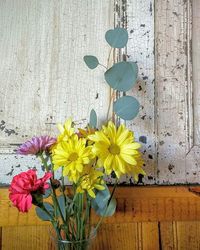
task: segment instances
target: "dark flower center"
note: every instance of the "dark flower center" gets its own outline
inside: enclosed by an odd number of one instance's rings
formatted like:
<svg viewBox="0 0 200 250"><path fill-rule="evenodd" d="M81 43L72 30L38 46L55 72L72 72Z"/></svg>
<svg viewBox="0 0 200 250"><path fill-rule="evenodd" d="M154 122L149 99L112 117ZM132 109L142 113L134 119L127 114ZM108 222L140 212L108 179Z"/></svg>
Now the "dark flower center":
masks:
<svg viewBox="0 0 200 250"><path fill-rule="evenodd" d="M111 144L108 150L109 150L110 153L114 155L120 154L120 147L119 146L115 144Z"/></svg>
<svg viewBox="0 0 200 250"><path fill-rule="evenodd" d="M71 161L76 161L78 158L78 154L75 152L74 152L70 154L69 159Z"/></svg>

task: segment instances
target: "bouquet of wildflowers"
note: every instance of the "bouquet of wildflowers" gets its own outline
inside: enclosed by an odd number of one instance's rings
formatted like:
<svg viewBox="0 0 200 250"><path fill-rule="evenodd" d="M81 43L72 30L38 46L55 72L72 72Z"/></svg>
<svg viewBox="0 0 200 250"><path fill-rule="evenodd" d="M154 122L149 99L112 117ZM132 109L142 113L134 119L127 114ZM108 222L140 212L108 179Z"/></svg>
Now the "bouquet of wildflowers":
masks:
<svg viewBox="0 0 200 250"><path fill-rule="evenodd" d="M36 212L40 219L50 221L53 227L58 240L70 242L74 244L78 242L78 247L73 246L71 249L84 249L87 240L94 236L104 216L112 216L116 208L116 201L113 194L121 176L128 175L133 176L137 182L139 174L145 174L142 168L143 162L140 151L139 153L140 144L134 140L134 133L128 129L124 124L117 126L111 121L107 122L99 128L97 128L97 117L95 111L91 110L90 119L87 127L83 129L76 129L72 120L68 119L64 125L58 124L59 133L56 139L49 136L34 137L20 146L17 153L23 155L34 155L40 160L45 172L44 177L38 178L36 169L32 169L17 175L13 178L10 188L10 199L20 212L28 212L33 203L36 207ZM136 65L132 62L121 62L124 64L115 64L105 72L105 78L113 89L124 91L135 83ZM137 103L133 97L123 96L114 103L114 110L117 115L124 119L133 118L137 113ZM125 29L117 28L110 31L112 34L107 33L106 38L109 44L119 47L119 40L123 46L126 33ZM95 56L87 56L83 58L89 68L95 68L99 63ZM115 183L111 193L107 187L105 179L111 174ZM91 210L94 210L96 214L100 216L99 221L96 225L91 225ZM65 177L71 185L70 189L65 186ZM120 79L116 80L116 71L115 66L120 74ZM133 74L131 80L133 84L129 84L129 75ZM123 89L121 90L122 85L121 81L125 81ZM113 81L117 82L116 86L111 85ZM115 39L111 40L114 33ZM122 37L117 40L116 37ZM49 197L47 201L45 199Z"/></svg>

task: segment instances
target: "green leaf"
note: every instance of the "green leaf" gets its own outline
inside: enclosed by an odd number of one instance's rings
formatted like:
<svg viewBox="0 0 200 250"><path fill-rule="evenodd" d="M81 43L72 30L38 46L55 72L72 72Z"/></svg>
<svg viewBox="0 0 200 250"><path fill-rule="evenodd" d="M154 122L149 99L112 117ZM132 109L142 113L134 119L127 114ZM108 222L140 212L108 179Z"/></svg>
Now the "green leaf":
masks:
<svg viewBox="0 0 200 250"><path fill-rule="evenodd" d="M116 209L116 207L117 203L115 198L112 198L107 209L106 208L106 212L104 216L106 217L111 216L115 213Z"/></svg>
<svg viewBox="0 0 200 250"><path fill-rule="evenodd" d="M97 126L97 115L94 109L92 109L90 113L90 119L89 124L91 128L96 128Z"/></svg>
<svg viewBox="0 0 200 250"><path fill-rule="evenodd" d="M35 208L37 216L42 220L45 221L51 221L51 217L43 210L39 207L37 207ZM51 204L44 202L43 204L48 211L49 213L53 215L54 208L53 207Z"/></svg>
<svg viewBox="0 0 200 250"><path fill-rule="evenodd" d="M101 208L106 207L104 206L108 204L107 203L110 197L110 192L107 186L105 184L105 189L103 190L98 190L96 194L96 197L93 199L92 200L91 204L96 203L94 204L98 204L96 205Z"/></svg>
<svg viewBox="0 0 200 250"><path fill-rule="evenodd" d="M103 190L97 190L96 195L97 196L93 199L91 199L91 205L92 207L98 215L103 216L105 212L105 210L107 206L108 202L110 198L110 192L107 186L105 184L105 189Z"/></svg>
<svg viewBox="0 0 200 250"><path fill-rule="evenodd" d="M131 96L124 96L118 99L118 100L114 102L113 108L115 113L121 118L125 120L131 120L136 117L139 111L139 107L140 105L136 98L135 98Z"/></svg>
<svg viewBox="0 0 200 250"><path fill-rule="evenodd" d="M135 84L137 79L138 69L137 64L133 62L123 62L125 61L114 64L110 69L108 69L104 74L106 82L110 85L110 87L116 90L121 91L127 91L131 89L134 85Z"/></svg>
<svg viewBox="0 0 200 250"><path fill-rule="evenodd" d="M92 69L96 68L99 64L99 61L98 60L95 56L87 55L83 57L84 61L88 67L88 68Z"/></svg>
<svg viewBox="0 0 200 250"><path fill-rule="evenodd" d="M51 194L51 188L49 188L45 190L45 195L44 193L43 198L48 198Z"/></svg>
<svg viewBox="0 0 200 250"><path fill-rule="evenodd" d="M65 219L66 219L66 215L65 208L66 210L65 204L65 200L63 195L61 195L57 198L61 211L64 218Z"/></svg>
<svg viewBox="0 0 200 250"><path fill-rule="evenodd" d="M102 216L106 217L111 216L115 213L116 207L116 199L114 198L112 198L110 202L108 208L107 205L108 201L107 200L106 205L100 207L96 204L98 203L94 203L92 207L95 210L96 214Z"/></svg>
<svg viewBox="0 0 200 250"><path fill-rule="evenodd" d="M114 48L121 48L125 47L128 41L128 33L126 29L117 27L117 28L109 30L106 32L105 37L106 40L109 45Z"/></svg>

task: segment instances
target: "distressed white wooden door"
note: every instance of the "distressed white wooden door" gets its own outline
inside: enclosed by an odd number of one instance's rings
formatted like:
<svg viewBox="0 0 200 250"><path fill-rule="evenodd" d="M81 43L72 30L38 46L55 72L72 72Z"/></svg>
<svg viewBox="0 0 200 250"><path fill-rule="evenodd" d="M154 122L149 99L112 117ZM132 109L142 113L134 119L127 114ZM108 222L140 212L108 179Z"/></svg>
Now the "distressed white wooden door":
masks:
<svg viewBox="0 0 200 250"><path fill-rule="evenodd" d="M64 122L67 117L72 117L80 127L86 125L90 110L94 108L101 119L105 119L108 102L108 89L102 78L103 69L99 68L92 72L84 65L83 56L87 54L95 54L102 63L106 64L108 52L108 47L104 39L105 31L114 26L114 0L85 0L71 1L61 0L6 0L0 2L0 98L0 178L1 186L10 183L12 176L24 170L38 165L34 157L17 156L13 151L19 144L35 135L50 134L56 134L56 122Z"/></svg>
<svg viewBox="0 0 200 250"><path fill-rule="evenodd" d="M80 126L86 124L89 113L92 107L96 110L101 120L105 118L108 102L108 89L103 78L103 69L99 68L94 71L89 71L85 66L82 59L84 55L89 54L96 55L102 63L106 63L108 48L104 39L104 32L115 25L119 25L127 28L129 33L128 47L120 52L127 55L129 60L137 61L139 68L138 84L128 93L138 98L141 104L140 112L137 118L127 124L136 134L137 139L142 143L145 162L146 177L140 179L140 183L154 184L195 183L199 181L199 128L200 120L199 97L199 68L198 57L200 48L199 43L199 31L200 5L198 0L154 0L103 0L99 1L95 0L78 1L36 0L32 1L24 0L6 0L0 2L0 51L1 55L0 72L0 174L1 185L9 184L13 175L37 165L33 157L25 157L17 156L12 152L16 145L33 136L46 133L54 134L56 130L55 123L64 121L66 117L72 116ZM193 46L193 71L191 56ZM126 183L131 183L131 179L125 178Z"/></svg>

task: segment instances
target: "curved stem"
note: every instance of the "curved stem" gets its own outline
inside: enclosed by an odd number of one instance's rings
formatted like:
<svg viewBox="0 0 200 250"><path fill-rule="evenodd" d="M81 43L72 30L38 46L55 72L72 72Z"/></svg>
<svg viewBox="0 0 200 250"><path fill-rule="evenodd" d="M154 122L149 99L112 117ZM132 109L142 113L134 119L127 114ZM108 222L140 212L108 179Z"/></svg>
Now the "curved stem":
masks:
<svg viewBox="0 0 200 250"><path fill-rule="evenodd" d="M108 122L108 120L111 107L111 104L114 97L114 89L112 94L112 89L113 88L109 87L109 102L107 114L106 118ZM113 48L111 48L109 54L107 61L107 68L109 68L109 66L111 54L113 50ZM115 50L114 51L115 53Z"/></svg>
<svg viewBox="0 0 200 250"><path fill-rule="evenodd" d="M107 67L104 65L100 63L98 64L107 70Z"/></svg>

